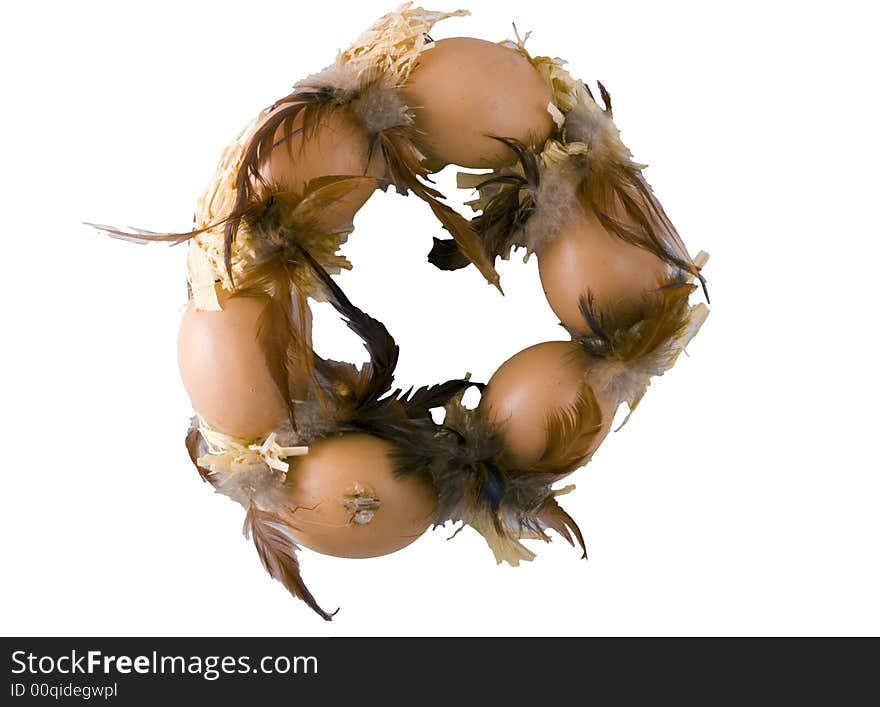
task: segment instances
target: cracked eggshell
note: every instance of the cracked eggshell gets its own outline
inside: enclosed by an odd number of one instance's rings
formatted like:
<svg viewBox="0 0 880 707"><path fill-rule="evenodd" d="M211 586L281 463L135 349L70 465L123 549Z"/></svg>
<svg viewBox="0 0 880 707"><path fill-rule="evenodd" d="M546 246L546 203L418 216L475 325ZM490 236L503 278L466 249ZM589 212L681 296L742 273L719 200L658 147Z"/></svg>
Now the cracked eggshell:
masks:
<svg viewBox="0 0 880 707"><path fill-rule="evenodd" d="M610 233L601 225L593 212L582 208L576 216L563 226L552 241L542 245L537 255L541 283L549 305L564 326L581 334L592 333L580 310L580 297L592 292L594 310L598 313L626 310L639 303L644 294L663 286L669 279L667 264L648 250L627 243Z"/></svg>
<svg viewBox="0 0 880 707"><path fill-rule="evenodd" d="M395 476L391 455L393 448L389 442L367 434L350 433L321 440L310 446L307 455L292 461L287 477L286 504L293 512L290 516L292 534L298 543L312 550L337 557L364 558L386 555L406 547L423 534L434 520L435 500L431 484L421 478Z"/></svg>
<svg viewBox="0 0 880 707"><path fill-rule="evenodd" d="M547 448L547 424L550 417L559 411L574 405L585 381L589 363L578 343L570 341L556 341L537 344L518 353L502 364L489 381L481 397L479 408L486 418L497 427L501 435L507 457L516 465L525 468L533 465L541 459ZM585 460L593 453L610 430L617 404L611 394L592 388L602 414L602 426L592 446L585 455Z"/></svg>
<svg viewBox="0 0 880 707"><path fill-rule="evenodd" d="M552 99L550 88L532 64L517 51L503 45L472 38L451 38L439 40L421 54L407 82L401 89L402 98L411 111L429 157L436 161L472 168L493 168L515 162L515 155L491 136L514 138L526 144L542 144L550 134L553 122L547 108Z"/></svg>
<svg viewBox="0 0 880 707"><path fill-rule="evenodd" d="M211 426L228 435L249 440L266 436L287 419L288 411L285 401L274 381L258 338L259 319L269 302L267 297L232 297L218 289L218 298L223 309L219 311L198 311L191 299L181 321L178 339L178 364L183 383L195 409Z"/></svg>

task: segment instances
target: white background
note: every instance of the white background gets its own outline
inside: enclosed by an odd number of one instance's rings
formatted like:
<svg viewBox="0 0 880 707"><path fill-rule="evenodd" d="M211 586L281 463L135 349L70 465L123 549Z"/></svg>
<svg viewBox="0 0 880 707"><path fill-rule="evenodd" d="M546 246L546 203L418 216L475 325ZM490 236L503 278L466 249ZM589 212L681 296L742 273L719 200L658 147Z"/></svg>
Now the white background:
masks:
<svg viewBox="0 0 880 707"><path fill-rule="evenodd" d="M240 535L243 511L199 481L182 446L190 410L175 367L176 330L185 299L184 248L140 247L104 238L79 224L85 220L163 230L188 229L195 202L223 148L251 116L303 76L320 68L395 1L380 2L16 3L5 9L0 54L3 68L2 268L2 475L0 629L4 634L158 635L877 634L880 630L877 411L878 128L876 18L868 3L500 2L473 2L473 17L440 23L433 35L507 39L511 21L533 32L531 51L567 57L574 75L603 81L612 91L618 125L690 248L710 252L711 317L675 369L654 384L628 426L607 440L590 465L573 476L578 490L564 500L588 537L589 561L560 541L538 547L538 560L519 568L497 567L483 542L469 529L448 543L451 527L430 533L399 554L364 562L301 553L305 577L324 607L343 610L327 625L266 576L253 549ZM403 347L398 380L404 386L438 381L468 372L485 381L504 359L534 342L565 338L541 294L535 262L501 264L506 299L485 285L473 269L442 274L424 260L438 226L422 202L378 193L358 215L348 253L356 268L339 280L353 300L383 320ZM318 307L320 351L360 362L364 351L330 312Z"/></svg>

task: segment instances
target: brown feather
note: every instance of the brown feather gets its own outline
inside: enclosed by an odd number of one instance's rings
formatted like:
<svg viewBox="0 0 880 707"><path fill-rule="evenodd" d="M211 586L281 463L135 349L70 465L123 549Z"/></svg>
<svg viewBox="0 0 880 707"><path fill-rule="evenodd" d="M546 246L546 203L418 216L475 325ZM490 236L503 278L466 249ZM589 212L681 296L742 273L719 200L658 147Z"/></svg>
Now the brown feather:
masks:
<svg viewBox="0 0 880 707"><path fill-rule="evenodd" d="M515 139L491 136L511 149L518 158L517 169L505 168L476 185L483 206L482 213L471 220L471 225L481 241L483 250L494 263L498 257L507 259L512 248L523 245L521 231L536 208L535 200L540 182L538 156L535 151ZM470 261L457 247L455 240L436 240L429 256L429 262L442 269L453 270L466 266Z"/></svg>
<svg viewBox="0 0 880 707"><path fill-rule="evenodd" d="M158 232L132 227L122 229L108 225L86 222L82 223L102 232L111 237L137 244L158 243L166 242L170 245L175 245L185 242L198 235L209 231L235 219L240 220L253 210L254 206L250 204L245 204L242 210L232 212L223 218L204 227L185 232Z"/></svg>
<svg viewBox="0 0 880 707"><path fill-rule="evenodd" d="M469 525L483 535L499 562L505 561L514 565L535 555L522 544L521 539L551 540L546 529L555 530L573 544L573 536L583 548L583 538L576 524L556 503L552 485L561 478L560 468L566 471L590 432L591 415L583 415L588 421L583 425L561 424L557 437L561 438L566 449L536 466L526 469L512 467L506 459L496 429L475 410L465 408L461 401L462 388L446 405L446 417L443 424L432 429L415 428L408 437L396 440L394 459L398 474L420 474L432 483L437 499L435 525L462 522Z"/></svg>
<svg viewBox="0 0 880 707"><path fill-rule="evenodd" d="M330 614L321 608L303 581L297 556L298 547L287 530L289 525L281 515L260 509L252 500L248 507L243 528L243 532L246 538L252 539L264 568L275 579L279 581L294 596L303 601L328 622L336 612ZM186 445L190 458L204 480L215 486L217 481L208 469L200 466L197 460L204 451L196 419L194 418L186 439Z"/></svg>
<svg viewBox="0 0 880 707"><path fill-rule="evenodd" d="M298 227L303 229L316 228L321 219L322 212L330 208L353 191L363 186L378 186L379 180L371 177L361 176L343 176L329 175L312 180L306 185L303 197L296 206L291 215L291 219Z"/></svg>
<svg viewBox="0 0 880 707"><path fill-rule="evenodd" d="M263 353L272 378L288 409L288 419L292 427L296 430L295 408L290 392L290 383L293 371L289 369L290 364L297 365L299 360L291 361L289 354L293 348L300 352L302 348L293 329L294 323L292 299L289 283L279 283L279 291L276 296L272 297L259 318L257 334L259 347ZM238 292L233 296L240 296Z"/></svg>
<svg viewBox="0 0 880 707"><path fill-rule="evenodd" d="M519 170L523 173L503 173L478 184L477 189L482 193L488 186L499 186L498 192L490 197L482 213L473 219L472 223L483 242L485 250L494 258L498 257L507 258L512 248L521 244L521 230L536 208L535 200L540 184L540 175L537 154L525 145L513 139L496 137L496 139L508 146L517 156Z"/></svg>
<svg viewBox="0 0 880 707"><path fill-rule="evenodd" d="M584 538L578 525L570 515L556 501L555 497L551 497L544 502L537 512L536 517L541 523L554 530L567 540L569 544L574 545L571 535L573 534L583 552L582 559L587 559L587 553Z"/></svg>
<svg viewBox="0 0 880 707"><path fill-rule="evenodd" d="M258 191L262 202L253 206L246 222L253 248L243 273L236 284L236 288L251 288L256 282L261 287L273 287L273 281L280 277L288 279L293 287L301 289L311 297L320 286L302 256L302 250L306 251L327 270L337 273L342 269L350 269L351 263L338 251L353 227L351 222L335 225L330 230L321 222L323 214L352 191L367 185L376 185L376 180L366 177L328 176L308 182L303 195L266 185Z"/></svg>
<svg viewBox="0 0 880 707"><path fill-rule="evenodd" d="M687 325L690 312L688 298L697 287L689 283L675 283L646 294L634 309L603 312L596 312L590 294L581 298L580 307L585 320L594 333L590 336L576 336L591 357L608 359L628 363L644 358L678 334Z"/></svg>
<svg viewBox="0 0 880 707"><path fill-rule="evenodd" d="M359 407L379 399L382 395L390 390L399 355L399 348L394 339L383 324L358 308L353 304L325 270L314 259L307 251L301 250L302 255L323 284L326 293L332 305L344 318L349 328L362 339L371 360L363 366L354 383L353 398L355 407Z"/></svg>
<svg viewBox="0 0 880 707"><path fill-rule="evenodd" d="M185 439L186 448L190 459L203 481L213 484L210 470L198 464L198 460L207 450L200 433L197 418L193 417Z"/></svg>
<svg viewBox="0 0 880 707"><path fill-rule="evenodd" d="M584 384L576 400L570 407L557 411L550 416L547 422L548 435L545 454L529 471L562 476L569 473L582 465L602 428L603 418L601 409L589 384Z"/></svg>
<svg viewBox="0 0 880 707"><path fill-rule="evenodd" d="M295 411L295 399L292 388L294 381L314 381L314 355L311 346L311 318L305 297L295 282L297 264L279 260L266 263L249 271L246 278L230 296L267 298L267 302L257 323L258 342L275 385L287 405L289 423L296 430Z"/></svg>
<svg viewBox="0 0 880 707"><path fill-rule="evenodd" d="M577 155L576 163L584 174L578 189L579 197L584 207L594 212L604 228L623 241L648 250L668 264L682 270L700 281L708 302L705 279L689 254L677 231L642 174L644 166L635 162L629 149L624 145L612 120L611 97L605 86L598 83L604 107L600 106L588 90L582 98L590 104L582 103L566 116L566 123L563 133L564 139L586 142L591 150L585 155Z"/></svg>
<svg viewBox="0 0 880 707"><path fill-rule="evenodd" d="M269 110L267 116L247 140L235 180L235 199L232 211L236 215L226 221L224 234L225 246L224 252L228 276L232 279L231 264L232 246L241 221L241 216L254 201L259 201L258 186L266 183L260 172L260 166L279 142L274 138L279 127L283 130L282 140L288 140L288 150L292 153L289 138L293 135L295 120L302 114L303 145L310 137L321 120L330 111L350 100L350 95L332 87L321 87L313 90L297 89L275 103Z"/></svg>
<svg viewBox="0 0 880 707"><path fill-rule="evenodd" d="M452 235L460 251L469 261L474 263L486 280L500 290L500 279L478 236L469 223L463 216L440 200L444 198L442 193L422 181L429 181L429 174L423 165L421 155L414 141L411 128L399 126L380 132L377 137L388 171L388 180L400 193L405 194L410 191L427 203L444 228Z"/></svg>
<svg viewBox="0 0 880 707"><path fill-rule="evenodd" d="M581 297L580 305L585 321L596 323L591 335L572 334L593 361L591 367L595 380L620 401L626 401L631 414L639 404L653 378L669 370L692 337L696 334L708 314L708 308L702 304L690 305L688 298L697 286L680 280L643 296L641 304L629 310L619 309L604 313L594 311L591 297Z"/></svg>
<svg viewBox="0 0 880 707"><path fill-rule="evenodd" d="M266 571L283 585L291 594L304 602L325 620L330 621L336 612L328 613L321 608L303 581L297 556L298 547L287 530L288 525L284 519L276 514L261 510L252 502L246 516L243 530L245 537L252 538L257 552Z"/></svg>
<svg viewBox="0 0 880 707"><path fill-rule="evenodd" d="M439 269L447 271L452 271L464 268L472 263L459 249L454 239L442 239L435 237L433 239L433 245L428 255L428 262Z"/></svg>

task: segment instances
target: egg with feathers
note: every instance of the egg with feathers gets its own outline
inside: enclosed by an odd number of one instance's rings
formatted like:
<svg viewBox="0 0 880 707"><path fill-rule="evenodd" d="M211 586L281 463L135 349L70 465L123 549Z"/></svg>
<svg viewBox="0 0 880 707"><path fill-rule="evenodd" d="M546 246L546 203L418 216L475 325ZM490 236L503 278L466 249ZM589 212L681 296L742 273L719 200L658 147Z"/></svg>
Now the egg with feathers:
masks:
<svg viewBox="0 0 880 707"><path fill-rule="evenodd" d="M271 317L272 300L263 296L232 296L218 288L218 300L222 307L222 311L203 311L196 308L194 301L190 301L183 315L178 335L178 364L183 383L195 410L209 425L227 435L246 440L254 440L269 434L288 418L287 382L281 383L272 372L263 338L267 335L276 340L284 336L283 331L265 331Z"/></svg>
<svg viewBox="0 0 880 707"><path fill-rule="evenodd" d="M495 426L502 440L505 454L514 467L528 468L542 461L548 453L570 454L573 463L581 464L595 451L610 429L618 401L600 387L590 386L587 379L590 361L577 342L556 341L537 344L518 353L501 365L488 382L481 398L478 408L486 419ZM579 433L574 435L571 450L553 449L552 431L554 418Z"/></svg>
<svg viewBox="0 0 880 707"><path fill-rule="evenodd" d="M303 113L298 114L289 129L283 124L277 128L272 149L259 165L260 175L273 190L290 192L302 196L313 180L331 176L364 176L378 178L383 172L382 161L378 150L372 150L368 137L348 105L325 112L318 124L304 129ZM375 189L374 182L358 186L323 210L318 226L329 231L351 222L357 212L367 201Z"/></svg>
<svg viewBox="0 0 880 707"><path fill-rule="evenodd" d="M549 305L562 324L572 331L582 334L594 333L581 308L581 298L589 299L594 312L613 312L618 315L639 305L646 294L657 290L671 279L668 265L648 250L626 242L606 230L592 211L580 207L549 241L542 244L537 255L541 283Z"/></svg>
<svg viewBox="0 0 880 707"><path fill-rule="evenodd" d="M513 163L516 154L491 136L517 139L527 145L541 145L550 134L553 124L547 105L553 100L550 88L540 74L524 56L508 46L474 38L459 37L438 40L420 55L408 81L401 87L401 95L411 112L429 158L437 162L473 168L494 168Z"/></svg>
<svg viewBox="0 0 880 707"><path fill-rule="evenodd" d="M285 498L292 535L301 545L317 552L338 557L363 558L385 555L401 549L412 543L426 531L434 517L435 500L431 484L421 477L399 475L395 472L392 443L367 434L348 433L323 439L311 445L308 454L293 461L285 483Z"/></svg>

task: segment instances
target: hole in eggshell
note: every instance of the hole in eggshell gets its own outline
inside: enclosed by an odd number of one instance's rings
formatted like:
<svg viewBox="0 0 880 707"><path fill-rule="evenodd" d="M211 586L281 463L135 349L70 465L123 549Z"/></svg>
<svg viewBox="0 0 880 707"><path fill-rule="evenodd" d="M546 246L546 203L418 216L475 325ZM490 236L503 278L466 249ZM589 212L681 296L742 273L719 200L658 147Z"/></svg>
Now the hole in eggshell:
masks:
<svg viewBox="0 0 880 707"><path fill-rule="evenodd" d="M342 497L342 503L349 515L349 525L365 525L371 522L375 514L379 509L381 505L380 500L375 496L375 492L371 489L356 482L347 494Z"/></svg>

